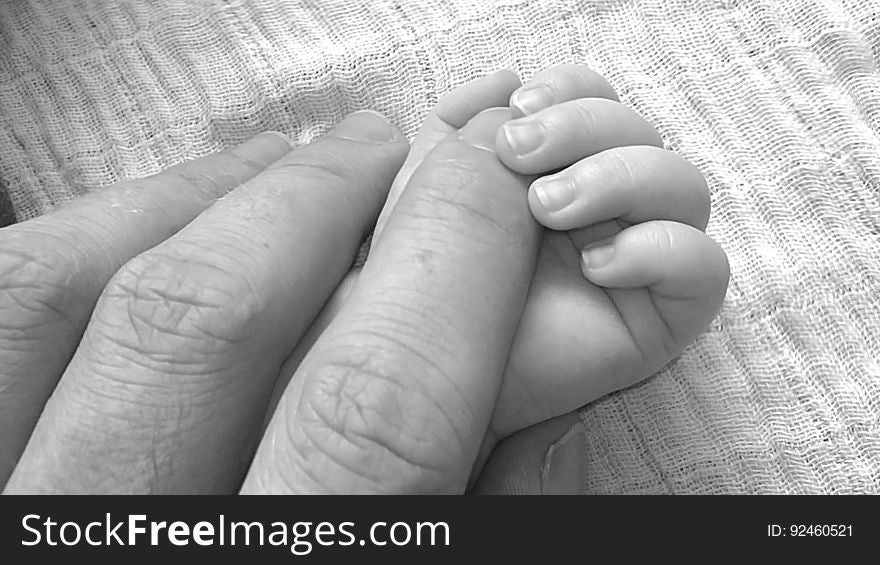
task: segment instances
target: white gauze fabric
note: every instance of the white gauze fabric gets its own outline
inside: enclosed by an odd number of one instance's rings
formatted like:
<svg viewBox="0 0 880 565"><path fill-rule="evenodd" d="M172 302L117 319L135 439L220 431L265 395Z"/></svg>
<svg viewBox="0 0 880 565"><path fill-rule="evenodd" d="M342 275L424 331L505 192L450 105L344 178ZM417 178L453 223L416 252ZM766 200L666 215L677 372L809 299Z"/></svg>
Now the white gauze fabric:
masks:
<svg viewBox="0 0 880 565"><path fill-rule="evenodd" d="M78 194L125 179L149 175L178 162L216 151L268 129L285 131L298 143L308 143L353 110L372 107L390 117L411 138L439 95L499 67L515 69L525 78L559 62L585 63L609 79L623 100L657 127L668 145L704 171L712 191L713 214L708 231L729 254L733 274L726 302L716 321L683 355L650 380L585 407L586 493L880 493L880 140L880 4L873 0L568 0L279 1L275 0L133 1L10 0L0 3L0 173L20 221L45 213Z"/></svg>

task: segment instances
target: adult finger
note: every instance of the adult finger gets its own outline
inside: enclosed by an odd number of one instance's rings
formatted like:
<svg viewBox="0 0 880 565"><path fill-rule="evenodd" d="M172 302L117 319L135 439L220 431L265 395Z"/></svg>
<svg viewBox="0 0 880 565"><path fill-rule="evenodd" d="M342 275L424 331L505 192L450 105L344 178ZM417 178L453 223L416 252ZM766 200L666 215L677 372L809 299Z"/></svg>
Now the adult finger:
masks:
<svg viewBox="0 0 880 565"><path fill-rule="evenodd" d="M365 232L372 226L392 179L406 153L406 142L385 119L367 111L348 116L330 135L294 151L214 205L175 236L126 264L108 284L77 352L45 410L8 487L10 491L110 492L235 492L258 439L265 406L281 364L347 270Z"/></svg>
<svg viewBox="0 0 880 565"><path fill-rule="evenodd" d="M479 113L460 133L437 146L416 171L345 305L306 357L282 399L255 458L242 492L354 492L369 493L462 492L490 417L534 267L540 231L527 209L524 190L530 179L514 173L498 162L492 151L496 130L510 115L506 108Z"/></svg>
<svg viewBox="0 0 880 565"><path fill-rule="evenodd" d="M394 181L376 226L371 244L378 240L404 188L415 170L426 156L440 141L466 124L478 113L488 108L505 106L512 91L520 85L520 80L514 71L503 69L464 84L441 98L426 118L414 140L407 158Z"/></svg>
<svg viewBox="0 0 880 565"><path fill-rule="evenodd" d="M356 268L349 271L337 287L301 338L292 353L285 360L279 372L267 410L267 417L265 424L267 425L288 385L300 364L330 323L336 316L348 299L359 277L361 269Z"/></svg>
<svg viewBox="0 0 880 565"><path fill-rule="evenodd" d="M159 174L92 192L47 215L0 230L0 485L4 485L25 445L45 403L78 344L98 296L115 271L130 258L168 238L229 190L249 180L291 150L288 140L281 134L267 133L225 151L171 167Z"/></svg>

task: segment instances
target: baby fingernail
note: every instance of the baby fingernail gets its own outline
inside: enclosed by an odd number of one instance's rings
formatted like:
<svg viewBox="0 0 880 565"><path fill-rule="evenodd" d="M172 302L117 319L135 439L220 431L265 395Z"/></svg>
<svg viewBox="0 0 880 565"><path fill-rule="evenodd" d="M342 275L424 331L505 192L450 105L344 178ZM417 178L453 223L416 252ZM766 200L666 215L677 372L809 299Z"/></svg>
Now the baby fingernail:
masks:
<svg viewBox="0 0 880 565"><path fill-rule="evenodd" d="M544 177L535 181L532 186L536 196L543 208L550 213L558 212L573 202L575 198L575 193L574 186L569 182L557 177Z"/></svg>
<svg viewBox="0 0 880 565"><path fill-rule="evenodd" d="M541 123L533 119L526 119L522 121L518 120L504 125L504 132L507 140L512 149L520 156L524 156L538 149L544 141L544 132Z"/></svg>
<svg viewBox="0 0 880 565"><path fill-rule="evenodd" d="M459 132L459 139L472 146L495 153L495 141L498 129L502 124L510 119L510 111L506 108L491 108L482 111L471 119Z"/></svg>
<svg viewBox="0 0 880 565"><path fill-rule="evenodd" d="M360 110L349 115L332 130L332 136L357 141L390 142L397 141L401 139L395 127L380 113L370 110Z"/></svg>
<svg viewBox="0 0 880 565"><path fill-rule="evenodd" d="M615 251L613 243L610 238L590 245L582 250L582 261L584 269L596 269L604 267L612 261Z"/></svg>
<svg viewBox="0 0 880 565"><path fill-rule="evenodd" d="M575 494L583 494L586 483L586 434L583 424L579 421L572 426L557 442L550 446L545 456L542 472L542 493L550 495Z"/></svg>
<svg viewBox="0 0 880 565"><path fill-rule="evenodd" d="M511 105L515 106L524 115L529 115L537 112L552 105L554 101L554 97L552 89L548 85L542 84L538 85L523 87L512 95L511 100Z"/></svg>

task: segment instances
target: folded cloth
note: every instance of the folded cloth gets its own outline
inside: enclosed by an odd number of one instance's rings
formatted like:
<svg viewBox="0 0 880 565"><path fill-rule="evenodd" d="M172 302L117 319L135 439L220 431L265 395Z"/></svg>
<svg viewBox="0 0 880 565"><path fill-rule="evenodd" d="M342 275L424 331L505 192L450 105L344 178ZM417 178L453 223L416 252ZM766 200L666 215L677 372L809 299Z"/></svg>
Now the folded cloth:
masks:
<svg viewBox="0 0 880 565"><path fill-rule="evenodd" d="M874 0L710 0L695 2L652 0L561 1L543 0L328 0L78 1L32 0L0 3L0 176L20 220L43 214L78 194L119 180L152 174L176 162L219 150L267 129L286 131L298 143L307 143L354 109L370 108L383 112L411 137L437 98L455 86L499 68L512 68L525 77L562 61L588 64L608 78L625 102L656 125L668 146L696 164L707 175L714 209L708 232L728 251L733 273L725 307L714 323L694 345L652 379L584 408L586 493L880 493L880 73L880 5Z"/></svg>

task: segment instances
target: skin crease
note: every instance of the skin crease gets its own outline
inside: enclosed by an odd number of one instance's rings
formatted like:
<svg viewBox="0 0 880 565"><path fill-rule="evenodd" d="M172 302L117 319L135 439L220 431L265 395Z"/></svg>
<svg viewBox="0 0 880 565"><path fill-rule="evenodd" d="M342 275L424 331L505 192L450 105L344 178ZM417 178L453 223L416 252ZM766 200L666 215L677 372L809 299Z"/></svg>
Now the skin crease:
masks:
<svg viewBox="0 0 880 565"><path fill-rule="evenodd" d="M241 146L123 186L91 194L56 213L0 231L0 262L8 268L0 298L0 319L21 321L19 328L0 327L0 379L0 425L13 432L0 439L0 484L19 462L5 492L236 492L264 431L244 492L461 492L468 483L478 492L541 492L540 473L549 445L567 433L577 407L652 374L694 340L719 310L730 273L723 251L704 234L710 201L702 175L682 159L662 150L659 136L645 121L623 106L605 80L582 66L564 65L537 74L519 91L519 78L509 70L494 73L443 97L409 148L401 134L374 116L354 115L319 142L292 150L282 136L262 135ZM552 172L568 185L574 201L559 212L544 208L534 178ZM546 144L523 157L510 143L511 121L539 121ZM347 261L378 215L379 221L366 270L346 275ZM551 105L539 108L521 93L542 84ZM443 221L468 227L460 232L443 228ZM472 189L449 193L449 181ZM601 254L612 259L602 267L595 261ZM411 296L406 288L434 289ZM585 246L605 247L584 255Z"/></svg>

